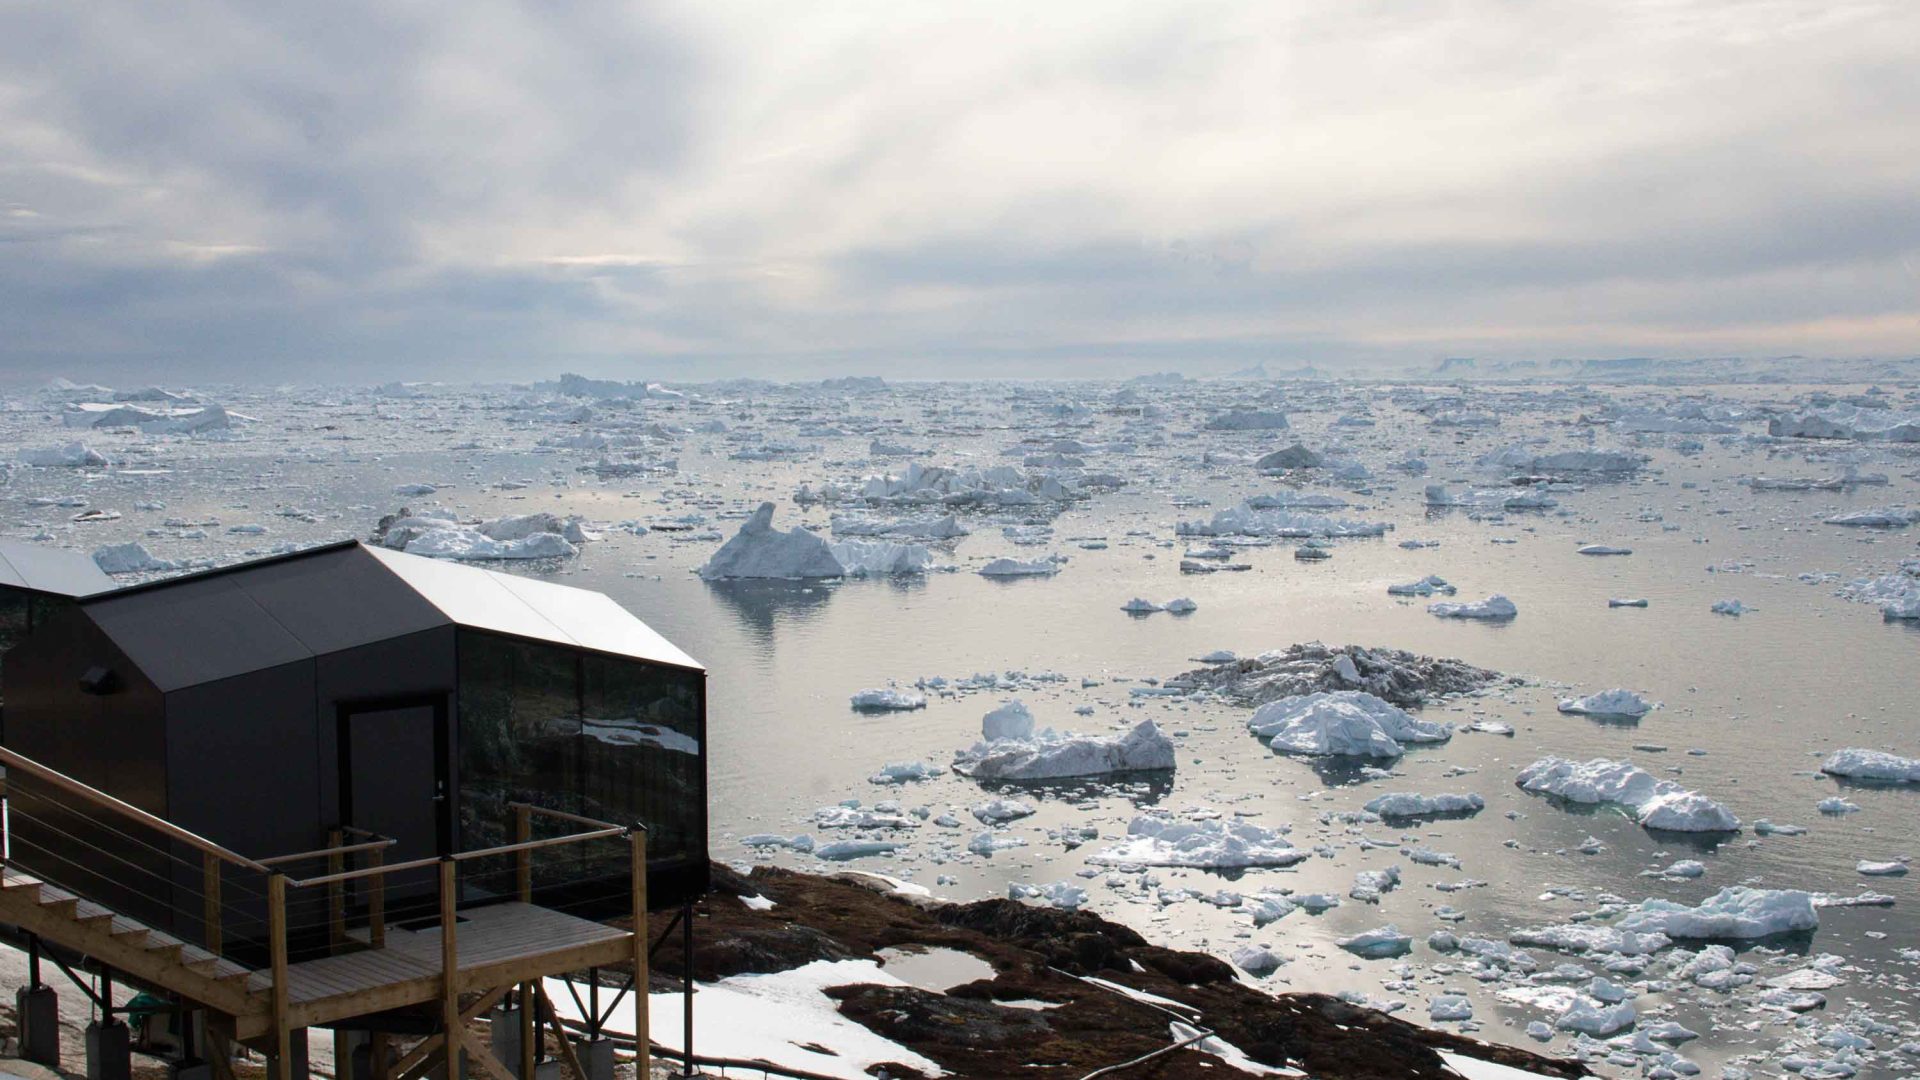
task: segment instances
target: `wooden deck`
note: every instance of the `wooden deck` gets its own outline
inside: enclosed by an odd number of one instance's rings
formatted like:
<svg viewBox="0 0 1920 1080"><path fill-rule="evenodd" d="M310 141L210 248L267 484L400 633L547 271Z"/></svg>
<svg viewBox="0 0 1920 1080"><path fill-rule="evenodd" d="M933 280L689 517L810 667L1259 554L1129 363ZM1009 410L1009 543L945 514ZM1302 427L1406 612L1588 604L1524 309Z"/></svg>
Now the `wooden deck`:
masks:
<svg viewBox="0 0 1920 1080"><path fill-rule="evenodd" d="M509 902L462 911L454 934L462 993L595 966L630 965L633 957L630 932L521 902ZM371 1012L436 1001L443 993L441 935L438 926L417 931L389 929L384 949L361 951L289 965L287 970L289 1021L298 1028ZM271 975L260 971L248 986L257 993L270 987ZM256 1034L247 1018L241 1018L241 1038Z"/></svg>

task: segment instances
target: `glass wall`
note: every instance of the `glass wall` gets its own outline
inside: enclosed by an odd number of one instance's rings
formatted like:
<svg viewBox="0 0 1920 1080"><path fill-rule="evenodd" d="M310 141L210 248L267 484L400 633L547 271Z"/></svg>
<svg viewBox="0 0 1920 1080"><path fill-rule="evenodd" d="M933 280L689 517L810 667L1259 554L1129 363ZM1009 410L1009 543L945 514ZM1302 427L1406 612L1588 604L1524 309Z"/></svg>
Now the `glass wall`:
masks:
<svg viewBox="0 0 1920 1080"><path fill-rule="evenodd" d="M705 857L705 790L701 740L702 674L462 629L458 647L459 847L468 850L512 842L512 802L523 802L621 824L640 822L648 825L650 861ZM534 861L540 882L626 872L626 854L609 840L583 846L575 858L545 852ZM572 827L543 822L536 825L536 835L551 835Z"/></svg>

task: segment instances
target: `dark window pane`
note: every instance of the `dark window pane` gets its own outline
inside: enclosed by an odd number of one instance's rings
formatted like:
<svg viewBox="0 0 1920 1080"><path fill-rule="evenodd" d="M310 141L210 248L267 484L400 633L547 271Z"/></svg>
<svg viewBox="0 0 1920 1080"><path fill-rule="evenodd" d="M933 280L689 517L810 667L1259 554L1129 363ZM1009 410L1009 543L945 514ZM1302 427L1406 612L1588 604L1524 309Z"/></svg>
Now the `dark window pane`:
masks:
<svg viewBox="0 0 1920 1080"><path fill-rule="evenodd" d="M700 740L701 674L592 654L584 659L584 813L620 823L642 822L649 827L649 859L668 859L699 854L704 850L703 823L704 778Z"/></svg>

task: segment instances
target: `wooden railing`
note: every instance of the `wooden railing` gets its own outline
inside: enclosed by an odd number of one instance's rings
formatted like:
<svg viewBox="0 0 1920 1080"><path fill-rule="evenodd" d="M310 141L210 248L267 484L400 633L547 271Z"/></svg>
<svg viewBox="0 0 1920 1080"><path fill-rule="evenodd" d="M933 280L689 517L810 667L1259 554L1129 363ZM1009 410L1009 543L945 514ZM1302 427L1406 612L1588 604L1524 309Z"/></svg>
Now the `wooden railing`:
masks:
<svg viewBox="0 0 1920 1080"><path fill-rule="evenodd" d="M225 898L227 874L245 873L234 885L262 882L264 891L247 890L264 901L264 931L279 1080L291 1080L291 1030L289 1026L290 898L308 890L324 890L328 953L362 944L350 939L345 886L360 882L366 898L366 949L385 947L387 883L393 875L435 869L443 989L441 1007L446 1032L438 1046L456 1058L461 1044L457 930L461 864L483 859L512 858L516 899L532 903L536 852L602 840L624 839L628 848L636 1031L647 1032L647 834L644 826L626 826L524 803L511 803L514 841L510 843L442 856L387 863L384 855L396 841L344 825L328 831L326 847L257 859L240 854L16 752L0 746L0 761L9 771L9 783L0 786L10 814L46 830L49 838L63 834L53 818L17 806L23 790L16 780L28 777L116 821L114 826L90 819L90 825L123 840L130 853L146 858L159 857L190 866L189 860L128 834L127 828L142 828L198 853L202 900L198 917L206 950L222 957L230 942L225 931L237 908ZM522 983L522 1077L533 1076L533 1000L553 1012L537 982ZM44 844L31 862L64 859L84 876L106 876L74 858L85 853L140 869L126 854L105 850L60 852ZM532 836L535 817L579 827L567 834L537 838ZM325 861L326 872L303 878L285 872L288 866ZM584 1079L569 1040L558 1040L563 1060ZM638 1042L638 1076L648 1076L649 1048L645 1038ZM417 1063L436 1050L431 1039L406 1055ZM0 843L29 842L9 823ZM175 905L164 905L178 917L193 917ZM348 859L365 860L366 866L347 867ZM56 810L71 814L75 807L62 803Z"/></svg>

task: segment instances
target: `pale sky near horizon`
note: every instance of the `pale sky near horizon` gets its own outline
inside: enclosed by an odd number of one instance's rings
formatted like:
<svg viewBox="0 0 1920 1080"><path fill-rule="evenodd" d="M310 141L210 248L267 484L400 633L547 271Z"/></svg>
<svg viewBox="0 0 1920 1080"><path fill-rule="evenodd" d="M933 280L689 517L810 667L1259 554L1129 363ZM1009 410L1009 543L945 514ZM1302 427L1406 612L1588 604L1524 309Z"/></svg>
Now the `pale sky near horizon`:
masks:
<svg viewBox="0 0 1920 1080"><path fill-rule="evenodd" d="M1423 362L1445 356L1920 356L1920 5L1903 0L1294 2L663 3L70 3L0 0L0 375L130 381L545 377L566 369L623 378L1080 375Z"/></svg>

